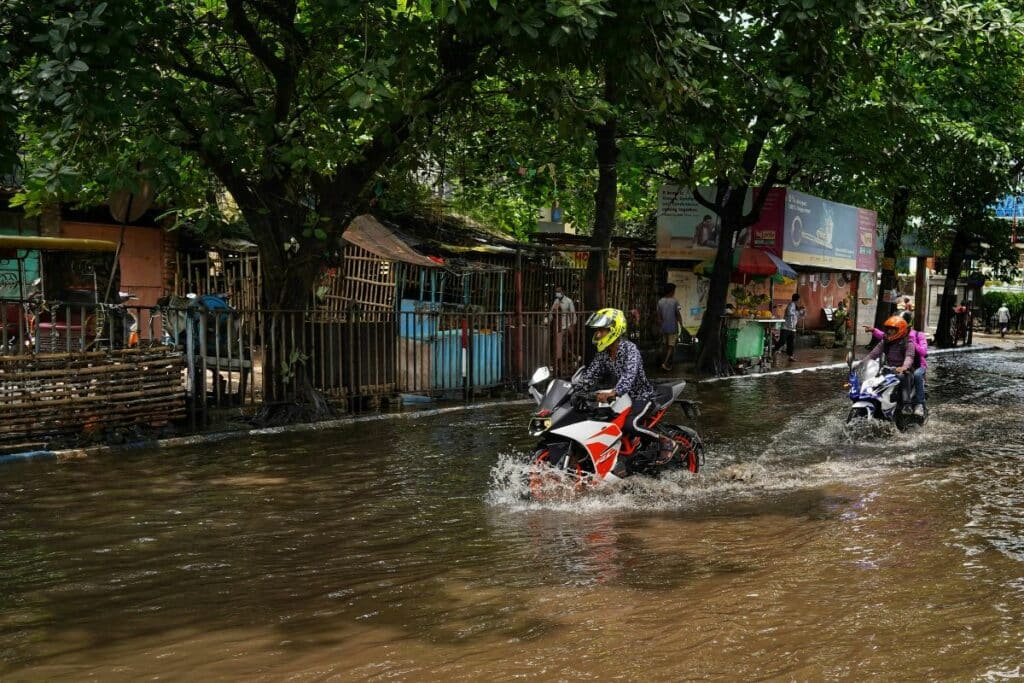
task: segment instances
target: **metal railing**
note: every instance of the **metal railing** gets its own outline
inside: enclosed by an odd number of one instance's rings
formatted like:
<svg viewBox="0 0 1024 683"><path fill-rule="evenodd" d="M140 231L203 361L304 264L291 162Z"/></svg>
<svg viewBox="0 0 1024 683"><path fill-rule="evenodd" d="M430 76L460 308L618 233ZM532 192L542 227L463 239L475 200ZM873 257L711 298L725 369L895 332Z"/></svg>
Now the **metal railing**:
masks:
<svg viewBox="0 0 1024 683"><path fill-rule="evenodd" d="M488 312L469 307L423 303L417 310L405 312L351 309L337 312L242 310L181 303L157 307L6 300L0 302L0 355L72 353L165 345L181 351L186 359L181 388L189 395L193 419L201 425L211 409L297 401L312 389L345 410L360 410L377 399L400 396L407 401L430 398L473 399L493 390L522 390L536 367L548 364L559 376L569 377L582 361L586 340L583 311L565 318L546 312Z"/></svg>

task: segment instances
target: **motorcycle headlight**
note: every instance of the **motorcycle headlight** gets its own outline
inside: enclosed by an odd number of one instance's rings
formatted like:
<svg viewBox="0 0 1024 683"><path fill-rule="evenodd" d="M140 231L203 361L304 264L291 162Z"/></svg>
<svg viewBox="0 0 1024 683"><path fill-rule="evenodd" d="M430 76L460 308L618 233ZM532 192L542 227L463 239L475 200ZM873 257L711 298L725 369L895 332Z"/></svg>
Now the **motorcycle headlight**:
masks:
<svg viewBox="0 0 1024 683"><path fill-rule="evenodd" d="M529 432L531 436L537 436L547 431L551 426L552 422L550 418L542 418L536 417L531 419L529 426Z"/></svg>

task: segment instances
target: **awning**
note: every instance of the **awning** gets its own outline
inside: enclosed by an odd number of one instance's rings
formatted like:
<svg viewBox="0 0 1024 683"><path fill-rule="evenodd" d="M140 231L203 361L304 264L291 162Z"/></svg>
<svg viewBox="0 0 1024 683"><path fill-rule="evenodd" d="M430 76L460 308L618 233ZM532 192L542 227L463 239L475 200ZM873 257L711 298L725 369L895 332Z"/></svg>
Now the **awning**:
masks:
<svg viewBox="0 0 1024 683"><path fill-rule="evenodd" d="M437 245L442 249L454 253L472 253L495 254L507 255L516 253L515 249L503 245L483 244L470 246L462 245L453 245L438 242Z"/></svg>
<svg viewBox="0 0 1024 683"><path fill-rule="evenodd" d="M343 234L343 239L386 260L396 261L426 267L436 268L442 265L429 257L417 252L371 215L363 214L355 218Z"/></svg>
<svg viewBox="0 0 1024 683"><path fill-rule="evenodd" d="M0 235L0 251L22 249L31 250L80 252L115 252L117 248L117 243L103 240L49 237Z"/></svg>

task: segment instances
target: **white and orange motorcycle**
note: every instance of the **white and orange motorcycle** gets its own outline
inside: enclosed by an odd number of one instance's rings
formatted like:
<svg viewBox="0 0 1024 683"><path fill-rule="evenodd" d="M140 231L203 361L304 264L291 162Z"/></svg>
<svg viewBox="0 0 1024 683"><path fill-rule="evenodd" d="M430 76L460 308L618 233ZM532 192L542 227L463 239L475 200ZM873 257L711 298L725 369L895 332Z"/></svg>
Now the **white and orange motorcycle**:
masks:
<svg viewBox="0 0 1024 683"><path fill-rule="evenodd" d="M696 403L679 399L686 381L657 386L656 409L645 426L676 441L680 446L675 455L664 461L660 456L660 444L649 437L624 436L623 428L632 411L632 402L628 396L619 397L609 404L596 402L594 394L574 393L573 382L552 377L551 368L541 367L532 375L528 390L539 407L529 424L529 434L540 437L528 473L528 489L530 497L543 497L552 485L579 491L621 481L633 475L658 476L666 471L686 469L695 474L703 464L703 443L695 430L681 425L662 424L662 418L673 403L679 403L688 418L700 414ZM573 379L579 378L582 368Z"/></svg>

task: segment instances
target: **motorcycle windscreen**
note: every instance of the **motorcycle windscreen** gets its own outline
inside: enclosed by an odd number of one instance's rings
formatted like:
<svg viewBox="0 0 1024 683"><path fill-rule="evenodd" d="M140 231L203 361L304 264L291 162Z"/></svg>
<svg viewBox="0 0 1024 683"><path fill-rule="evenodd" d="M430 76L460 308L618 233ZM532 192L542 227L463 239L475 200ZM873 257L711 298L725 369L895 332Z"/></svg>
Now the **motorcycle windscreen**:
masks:
<svg viewBox="0 0 1024 683"><path fill-rule="evenodd" d="M544 394L539 404L539 408L548 410L553 412L559 406L566 401L572 389L570 384L563 380L553 380Z"/></svg>
<svg viewBox="0 0 1024 683"><path fill-rule="evenodd" d="M855 371L858 386L863 387L866 381L873 379L879 374L880 364L877 359L867 359L862 361L856 366Z"/></svg>

